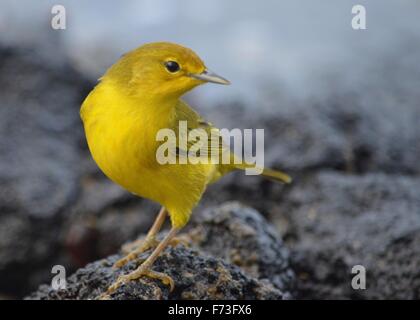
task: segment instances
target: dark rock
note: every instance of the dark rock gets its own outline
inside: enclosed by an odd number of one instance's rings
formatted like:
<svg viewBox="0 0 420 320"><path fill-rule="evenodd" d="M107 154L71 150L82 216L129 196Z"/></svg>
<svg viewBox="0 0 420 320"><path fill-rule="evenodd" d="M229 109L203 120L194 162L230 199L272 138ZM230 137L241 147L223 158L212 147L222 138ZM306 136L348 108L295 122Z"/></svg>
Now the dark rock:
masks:
<svg viewBox="0 0 420 320"><path fill-rule="evenodd" d="M228 203L218 208L214 208L197 215L190 229L183 237L189 240L191 247L187 248L181 245L174 248L168 248L155 263L154 270L167 273L174 279L177 288L171 293L160 281L143 278L122 287L111 296L112 299L278 299L291 298L291 288L293 288L294 275L289 266L289 256L280 239L272 228L256 211L233 203ZM55 291L45 284L36 292L30 295L29 299L93 299L99 296L121 273L125 274L136 267L134 261L117 272L110 267L122 255L114 255L86 266L68 278L66 290ZM141 257L146 257L148 253L144 253Z"/></svg>
<svg viewBox="0 0 420 320"><path fill-rule="evenodd" d="M237 267L225 263L219 259L201 256L195 251L184 248L171 248L166 251L155 264L154 269L161 272L165 272L174 279L176 286L175 290L170 294L169 288L158 281L147 278L141 278L119 288L110 298L115 300L148 299L279 299L283 297L282 292L275 288L268 281L261 281L247 276ZM125 274L135 269L136 265L132 262L117 272L111 266L120 256L112 256L104 260L89 264L84 268L80 269L68 279L68 289L55 291L45 284L38 291L27 298L31 299L97 299L117 277L120 273Z"/></svg>
<svg viewBox="0 0 420 320"><path fill-rule="evenodd" d="M420 182L419 178L380 174L370 174L363 176L354 176L329 172L324 172L309 178L303 184L295 187L289 195L285 210L289 224L289 229L286 235L293 254L293 266L298 278L297 285L300 298L315 298L328 299L347 298L416 299L420 298L420 259L418 241L420 234ZM352 271L353 265L363 265L366 269L366 290L355 290L351 287Z"/></svg>
<svg viewBox="0 0 420 320"><path fill-rule="evenodd" d="M87 82L68 66L53 70L39 60L34 52L27 50L1 49L0 70L1 101L0 116L0 201L3 212L25 212L28 217L47 218L54 215L72 202L77 194L77 180L81 159L78 151L83 130L79 124L78 108Z"/></svg>
<svg viewBox="0 0 420 320"><path fill-rule="evenodd" d="M234 202L221 206L207 209L194 215L191 229L189 233L193 243L204 252L222 259L227 262L238 266L251 276L261 279L267 279L276 287L284 292L293 291L294 275L289 266L289 254L276 230L270 225L265 220L257 211Z"/></svg>
<svg viewBox="0 0 420 320"><path fill-rule="evenodd" d="M52 69L31 50L0 48L0 84L1 90L0 127L0 273L3 275L0 280L0 292L8 294L21 294L25 287L36 285L46 270L40 270L40 266L48 263L57 249L60 226L63 220L63 214L77 197L78 189L79 168L83 160L80 156L80 139L82 135L77 108L85 91L86 83L72 68L65 64Z"/></svg>

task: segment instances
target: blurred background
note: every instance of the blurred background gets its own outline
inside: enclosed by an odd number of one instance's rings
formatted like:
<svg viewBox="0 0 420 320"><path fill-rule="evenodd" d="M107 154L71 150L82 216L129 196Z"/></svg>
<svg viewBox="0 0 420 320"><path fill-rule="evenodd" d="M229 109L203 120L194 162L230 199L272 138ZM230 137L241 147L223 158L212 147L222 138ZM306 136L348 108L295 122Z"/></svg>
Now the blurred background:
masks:
<svg viewBox="0 0 420 320"><path fill-rule="evenodd" d="M146 42L171 41L190 47L201 56L209 68L232 81L231 87L204 85L188 95L187 99L196 109L219 127L265 128L266 164L283 169L296 177L293 185L285 187L262 179L234 174L210 188L198 210L229 200L238 200L256 208L277 227L292 254L292 266L297 276L296 298L420 298L420 60L420 3L416 1L308 1L221 1L155 0L114 2L110 1L22 1L2 0L0 9L0 298L22 298L50 278L53 264L63 264L69 272L94 260L116 252L121 244L145 232L152 222L158 205L132 196L107 180L98 170L88 154L78 113L81 102L107 68L124 53ZM351 266L361 264L367 268L370 281L367 290L354 292L349 283ZM352 6L364 4L367 14L367 30L352 30ZM51 9L57 3L66 8L66 30L53 30Z"/></svg>

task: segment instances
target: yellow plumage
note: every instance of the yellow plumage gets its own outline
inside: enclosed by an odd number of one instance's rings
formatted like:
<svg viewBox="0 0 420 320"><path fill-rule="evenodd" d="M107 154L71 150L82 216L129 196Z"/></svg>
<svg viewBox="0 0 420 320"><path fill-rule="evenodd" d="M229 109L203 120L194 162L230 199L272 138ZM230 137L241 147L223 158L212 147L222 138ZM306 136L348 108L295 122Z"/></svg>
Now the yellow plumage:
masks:
<svg viewBox="0 0 420 320"><path fill-rule="evenodd" d="M156 151L159 144L156 140L157 130L164 128L175 128L178 121L179 115L175 113L177 107L158 105L163 110L144 117L141 102L136 99L127 99L119 94L111 85L104 82L89 95L83 105L82 114L88 144L93 157L100 168L109 178L134 194L156 201L168 209L174 226L181 227L187 222L193 208L199 200L209 179L213 173L214 165L207 165L199 164L195 165L171 164L161 165L156 160Z"/></svg>
<svg viewBox="0 0 420 320"><path fill-rule="evenodd" d="M192 210L200 199L208 184L215 181L225 174L235 169L246 169L246 165L220 164L159 164L156 159L156 151L161 143L155 139L159 129L169 128L178 133L179 121L187 121L189 130L201 128L208 132L217 132L216 128L206 122L180 98L184 93L205 82L215 82L227 84L226 80L208 72L200 58L191 50L175 44L162 42L145 45L125 55L105 73L98 84L85 100L81 109L81 117L83 121L87 140L92 156L100 168L110 179L136 195L156 201L168 210L174 228L179 229L188 222ZM271 178L287 182L291 179L283 173L266 169L263 174ZM219 141L218 148L226 152L223 144Z"/></svg>

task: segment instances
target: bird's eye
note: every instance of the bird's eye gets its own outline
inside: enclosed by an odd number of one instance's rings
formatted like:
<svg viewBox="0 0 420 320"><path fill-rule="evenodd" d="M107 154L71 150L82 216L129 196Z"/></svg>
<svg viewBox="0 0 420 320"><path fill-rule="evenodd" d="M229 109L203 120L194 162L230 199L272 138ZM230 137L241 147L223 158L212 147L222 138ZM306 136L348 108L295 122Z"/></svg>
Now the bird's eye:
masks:
<svg viewBox="0 0 420 320"><path fill-rule="evenodd" d="M180 70L180 67L178 63L174 61L167 61L166 63L165 61L165 66L168 71L172 73L174 73Z"/></svg>

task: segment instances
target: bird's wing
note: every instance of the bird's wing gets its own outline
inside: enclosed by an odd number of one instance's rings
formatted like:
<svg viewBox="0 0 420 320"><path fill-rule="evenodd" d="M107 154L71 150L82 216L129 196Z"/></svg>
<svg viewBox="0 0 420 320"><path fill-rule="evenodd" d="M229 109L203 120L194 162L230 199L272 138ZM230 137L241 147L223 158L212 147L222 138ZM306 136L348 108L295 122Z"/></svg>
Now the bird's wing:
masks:
<svg viewBox="0 0 420 320"><path fill-rule="evenodd" d="M176 133L177 137L177 157L184 157L188 156L189 159L196 157L200 157L200 159L207 157L210 163L213 163L215 154L218 158L216 170L214 170L209 178L210 183L215 181L230 171L237 169L244 170L248 168L256 168L256 164L249 164L236 161L238 160L230 150L229 146L224 143L219 129L215 127L210 123L206 121L195 111L191 108L183 101L179 101L176 107L176 115L173 129ZM263 176L286 183L290 183L291 179L288 175L280 171L265 168L261 168ZM179 130L182 122L184 121L185 130ZM184 144L179 142L184 139ZM204 134L205 140L201 134Z"/></svg>
<svg viewBox="0 0 420 320"><path fill-rule="evenodd" d="M184 102L180 100L176 107L176 118L174 122L175 130L178 139L177 150L180 155L186 155L189 151L189 156L195 157L193 156L208 157L217 155L220 157L223 153L230 152L228 146L224 143L219 129L215 127L209 122L205 120L195 111ZM187 143L182 143L181 141L185 141Z"/></svg>

